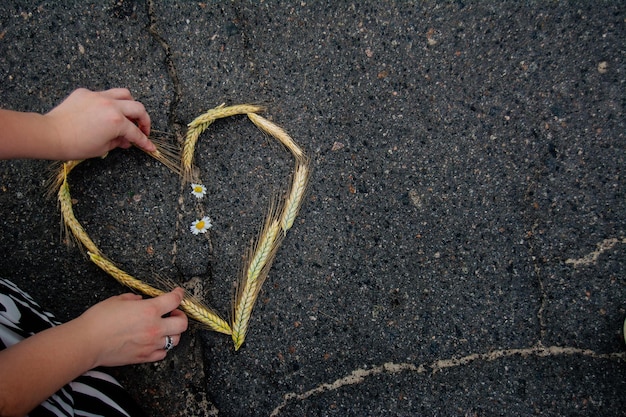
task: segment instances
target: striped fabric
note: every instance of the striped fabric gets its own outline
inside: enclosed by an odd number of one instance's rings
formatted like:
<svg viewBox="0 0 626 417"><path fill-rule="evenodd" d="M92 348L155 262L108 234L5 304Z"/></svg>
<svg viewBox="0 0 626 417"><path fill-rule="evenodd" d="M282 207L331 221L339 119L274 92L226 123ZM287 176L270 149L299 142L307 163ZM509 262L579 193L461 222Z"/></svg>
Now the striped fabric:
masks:
<svg viewBox="0 0 626 417"><path fill-rule="evenodd" d="M112 376L99 368L87 372L65 386L46 401L37 407L28 414L32 417L65 416L112 416L116 417L145 416L129 395ZM22 291L10 281L0 278L0 350L17 343L27 337L53 326L60 324L51 313L46 312L27 294ZM1 375L4 379L10 376Z"/></svg>

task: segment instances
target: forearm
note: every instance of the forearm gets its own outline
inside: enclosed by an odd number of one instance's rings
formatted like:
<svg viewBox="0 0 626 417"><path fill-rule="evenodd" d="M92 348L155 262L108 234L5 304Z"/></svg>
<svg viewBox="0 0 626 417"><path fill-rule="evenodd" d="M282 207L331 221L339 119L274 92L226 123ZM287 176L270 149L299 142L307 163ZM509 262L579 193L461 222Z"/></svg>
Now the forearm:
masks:
<svg viewBox="0 0 626 417"><path fill-rule="evenodd" d="M80 375L96 366L96 354L90 340L89 329L85 329L80 321L74 320L62 325L54 327L34 335L0 352L0 416L24 415L48 398L65 385Z"/></svg>
<svg viewBox="0 0 626 417"><path fill-rule="evenodd" d="M35 159L68 160L85 159L102 156L116 147L127 148L134 144L147 152L152 152L157 148L148 138L150 131L150 119L143 105L133 99L129 91L125 89L113 89L100 92L94 92L84 89L77 89L60 104L45 115L34 113L23 113L7 110L0 110L0 159Z"/></svg>
<svg viewBox="0 0 626 417"><path fill-rule="evenodd" d="M64 150L60 146L58 138L58 133L53 125L48 120L45 115L34 113L25 113L0 109L0 159L62 159L61 156Z"/></svg>

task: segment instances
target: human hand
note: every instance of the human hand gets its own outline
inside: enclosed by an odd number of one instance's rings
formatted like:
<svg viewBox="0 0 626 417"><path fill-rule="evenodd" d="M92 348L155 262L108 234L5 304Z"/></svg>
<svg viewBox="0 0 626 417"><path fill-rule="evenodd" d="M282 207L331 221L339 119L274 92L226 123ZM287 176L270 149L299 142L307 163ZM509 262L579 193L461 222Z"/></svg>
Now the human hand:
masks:
<svg viewBox="0 0 626 417"><path fill-rule="evenodd" d="M57 153L63 156L57 159L85 159L104 155L111 150L117 147L126 148L135 145L148 152L154 151L156 147L147 137L150 133L150 118L143 105L134 100L129 90L121 88L117 88L99 92L95 92L85 89L77 89L72 93L60 104L44 116L56 136Z"/></svg>
<svg viewBox="0 0 626 417"><path fill-rule="evenodd" d="M168 352L164 348L166 336L170 336L175 346L179 343L181 335L187 328L188 324L187 316L181 311L177 309L183 298L183 291L180 287L172 291L151 299L144 299L139 295L129 293L112 297L93 306L77 319L81 324L88 348L92 350L95 359L94 366L114 366L162 360Z"/></svg>

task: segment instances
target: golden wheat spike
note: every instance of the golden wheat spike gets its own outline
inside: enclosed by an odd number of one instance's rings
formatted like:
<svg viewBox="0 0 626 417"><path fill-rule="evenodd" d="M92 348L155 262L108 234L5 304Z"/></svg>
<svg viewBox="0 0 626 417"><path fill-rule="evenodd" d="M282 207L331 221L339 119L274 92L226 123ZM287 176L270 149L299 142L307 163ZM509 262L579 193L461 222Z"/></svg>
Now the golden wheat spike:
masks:
<svg viewBox="0 0 626 417"><path fill-rule="evenodd" d="M133 277L116 266L109 260L100 254L88 252L91 261L115 279L120 283L132 289L152 297L156 297L164 293L164 291L155 288L138 279Z"/></svg>
<svg viewBox="0 0 626 417"><path fill-rule="evenodd" d="M224 118L236 115L261 112L264 111L264 107L250 104L243 104L228 106L223 104L215 108L209 110L205 113L195 118L192 122L188 124L188 128L194 128L212 122L217 119Z"/></svg>
<svg viewBox="0 0 626 417"><path fill-rule="evenodd" d="M76 240L78 240L89 252L98 253L100 252L98 248L78 221L74 215L69 187L66 177L61 185L58 194L58 200L60 204L62 221L66 228Z"/></svg>
<svg viewBox="0 0 626 417"><path fill-rule="evenodd" d="M303 151L289 135L281 128L265 118L254 113L247 113L249 119L261 130L279 140L294 156L296 160L301 161L305 160L305 156Z"/></svg>
<svg viewBox="0 0 626 417"><path fill-rule="evenodd" d="M246 114L263 111L265 109L261 106L246 104L227 106L223 104L215 108L209 110L205 113L195 118L192 122L188 124L188 128L183 146L181 157L181 166L180 170L182 173L184 183L193 182L193 162L196 144L199 137L215 120L241 114Z"/></svg>
<svg viewBox="0 0 626 417"><path fill-rule="evenodd" d="M308 163L303 163L301 164L297 164L293 179L290 193L285 203L281 217L281 227L284 234L292 227L299 210L302 204L304 195L308 185L309 173Z"/></svg>
<svg viewBox="0 0 626 417"><path fill-rule="evenodd" d="M232 337L236 351L243 344L254 305L262 285L268 274L272 262L280 243L282 237L280 223L279 219L276 218L276 211L272 206L267 217L264 227L256 244L248 257L249 261L248 265L237 287L237 293L234 310L232 328Z"/></svg>
<svg viewBox="0 0 626 417"><path fill-rule="evenodd" d="M46 196L51 197L58 193L58 191L65 180L67 176L75 167L84 160L72 160L70 161L57 161L52 163L50 167L50 171L51 173L50 177L46 182Z"/></svg>
<svg viewBox="0 0 626 417"><path fill-rule="evenodd" d="M198 127L188 129L181 153L181 166L180 170L182 174L184 183L188 183L193 181L193 163L196 144L200 135L208 126L212 121L205 125L201 125Z"/></svg>
<svg viewBox="0 0 626 417"><path fill-rule="evenodd" d="M245 279L255 284L262 269L271 261L276 248L281 243L280 226L280 222L278 218L278 212L276 208L276 200L272 200L262 229L255 244L251 247L252 256L247 258L249 262L246 271Z"/></svg>
<svg viewBox="0 0 626 417"><path fill-rule="evenodd" d="M197 300L186 296L181 303L181 309L191 318L209 327L211 330L228 335L232 333L230 325L217 314L205 306Z"/></svg>
<svg viewBox="0 0 626 417"><path fill-rule="evenodd" d="M232 331L231 335L236 352L244 342L247 331L249 322L258 293L255 286L247 282L245 282L235 307L234 316L232 326Z"/></svg>
<svg viewBox="0 0 626 417"><path fill-rule="evenodd" d="M132 289L152 297L156 297L164 293L164 291L157 289L125 272L116 266L109 260L101 255L89 252L89 256L91 261L122 284ZM186 293L180 306L183 311L191 318L207 326L212 330L230 335L231 333L229 325L210 309L191 297Z"/></svg>

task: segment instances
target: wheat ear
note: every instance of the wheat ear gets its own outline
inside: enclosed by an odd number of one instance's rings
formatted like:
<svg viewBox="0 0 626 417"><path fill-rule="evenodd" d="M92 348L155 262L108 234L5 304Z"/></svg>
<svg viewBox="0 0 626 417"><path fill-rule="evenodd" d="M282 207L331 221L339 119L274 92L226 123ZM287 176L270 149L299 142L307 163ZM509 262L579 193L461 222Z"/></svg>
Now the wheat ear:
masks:
<svg viewBox="0 0 626 417"><path fill-rule="evenodd" d="M66 174L58 192L58 200L60 204L61 214L62 220L65 227L75 239L79 241L88 251L95 253L100 253L98 248L81 225L74 215L69 187L67 180L67 176Z"/></svg>
<svg viewBox="0 0 626 417"><path fill-rule="evenodd" d="M50 169L51 174L50 175L46 182L46 196L51 198L58 193L59 189L71 171L73 169L84 160L72 160L70 161L56 161L51 164Z"/></svg>
<svg viewBox="0 0 626 417"><path fill-rule="evenodd" d="M188 124L188 128L193 128L210 123L218 119L242 114L255 113L264 111L264 107L256 105L246 104L227 106L223 104L215 108L209 110L205 113L195 118L192 122Z"/></svg>
<svg viewBox="0 0 626 417"><path fill-rule="evenodd" d="M308 162L302 163L296 165L296 169L294 174L290 193L284 205L283 211L281 215L281 227L284 234L292 227L299 210L302 204L304 195L307 188L309 176L309 165Z"/></svg>
<svg viewBox="0 0 626 417"><path fill-rule="evenodd" d="M262 285L266 278L282 238L280 222L276 215L276 211L273 204L264 226L255 246L253 246L254 250L250 250L247 259L249 259L248 265L237 287L237 293L235 303L232 326L232 338L235 346L235 350L238 350L244 341L252 311Z"/></svg>
<svg viewBox="0 0 626 417"><path fill-rule="evenodd" d="M116 266L109 260L101 255L89 252L89 256L92 262L118 281L120 283L132 289L152 297L157 297L165 292L158 289L130 275ZM230 327L227 322L222 319L210 309L197 300L186 294L179 307L191 318L207 326L212 330L230 335L231 334Z"/></svg>
<svg viewBox="0 0 626 417"><path fill-rule="evenodd" d="M193 162L196 144L200 135L212 122L211 120L204 125L200 125L193 128L190 127L187 131L181 154L181 166L180 171L182 172L183 182L188 183L193 181Z"/></svg>
<svg viewBox="0 0 626 417"><path fill-rule="evenodd" d="M113 264L110 260L99 254L88 252L91 261L115 279L120 283L132 289L152 297L156 297L164 293L164 291L157 289L130 275Z"/></svg>
<svg viewBox="0 0 626 417"><path fill-rule="evenodd" d="M184 183L193 182L193 162L195 151L195 147L199 137L215 120L241 114L246 114L263 111L265 109L260 106L247 104L228 106L223 104L215 108L209 110L205 113L195 118L192 122L188 124L188 128L183 146L181 157L181 166L180 170L182 173Z"/></svg>
<svg viewBox="0 0 626 417"><path fill-rule="evenodd" d="M275 124L261 116L254 113L247 113L249 119L262 131L278 139L294 156L299 161L304 160L305 156L303 151L289 135L281 128Z"/></svg>
<svg viewBox="0 0 626 417"><path fill-rule="evenodd" d="M230 325L217 314L197 300L195 298L186 296L181 303L181 309L191 318L209 327L211 330L228 335L231 335L231 330Z"/></svg>

